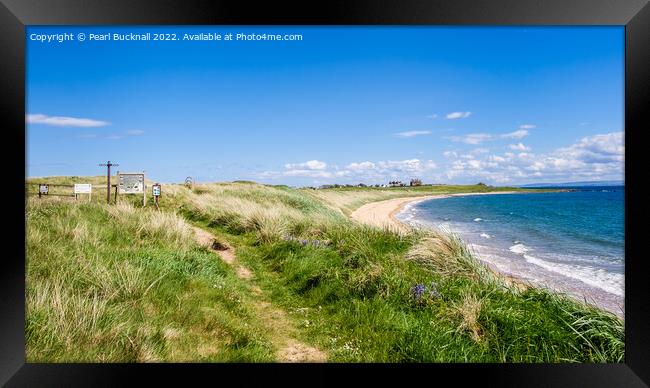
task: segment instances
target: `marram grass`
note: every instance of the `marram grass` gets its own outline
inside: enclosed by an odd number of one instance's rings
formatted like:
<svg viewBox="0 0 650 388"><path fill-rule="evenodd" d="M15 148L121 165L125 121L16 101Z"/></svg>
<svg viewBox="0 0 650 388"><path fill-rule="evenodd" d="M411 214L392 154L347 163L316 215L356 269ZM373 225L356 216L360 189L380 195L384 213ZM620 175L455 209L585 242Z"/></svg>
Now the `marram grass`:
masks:
<svg viewBox="0 0 650 388"><path fill-rule="evenodd" d="M235 361L258 362L277 361L276 339L254 307L259 298L250 290L253 282L274 306L284 311L298 338L326 353L331 362L623 362L624 353L624 324L616 316L548 291L534 288L520 289L506 284L475 259L458 238L420 230L402 235L353 223L346 215L365 202L395 197L466 191L485 191L483 187L434 186L411 189L355 189L301 190L239 182L197 185L191 190L181 185L164 185L160 211L139 207L137 198L123 198L118 205L103 205L100 198L89 204L57 199L29 199L27 203L27 361L32 362L60 362ZM236 248L238 261L254 272L253 280L240 280L233 269L193 241L190 224L201 226Z"/></svg>

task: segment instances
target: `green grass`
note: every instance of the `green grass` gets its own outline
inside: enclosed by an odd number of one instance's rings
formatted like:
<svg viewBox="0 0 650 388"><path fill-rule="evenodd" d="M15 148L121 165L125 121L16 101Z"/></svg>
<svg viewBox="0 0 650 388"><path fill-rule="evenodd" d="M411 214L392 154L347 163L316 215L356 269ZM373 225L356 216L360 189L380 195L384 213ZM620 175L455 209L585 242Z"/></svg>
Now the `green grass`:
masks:
<svg viewBox="0 0 650 388"><path fill-rule="evenodd" d="M84 362L201 361L272 361L272 349L262 327L255 327L247 285L237 278L229 267L205 249L195 245L184 220L172 214L136 209L129 205L111 206L96 204L32 201L27 210L27 322L26 326L27 358L28 362Z"/></svg>
<svg viewBox="0 0 650 388"><path fill-rule="evenodd" d="M244 182L198 185L191 190L181 185L164 185L160 212L127 205L80 204L49 199L31 200L27 207L27 361L274 361L274 340L255 310L249 284L235 276L232 269L192 242L187 223L203 226L235 247L239 261L255 273L255 281L274 305L286 311L299 339L319 347L335 362L623 362L624 353L623 321L613 315L560 295L533 288L522 290L508 286L479 263L457 238L419 230L403 235L355 224L346 215L363 203L394 197L491 190L481 186L428 186L412 188L344 188L321 190L302 190ZM419 282L428 286L434 281L438 295L415 300L410 289Z"/></svg>
<svg viewBox="0 0 650 388"><path fill-rule="evenodd" d="M276 300L288 309L306 307L305 319L314 323L306 328L311 338L316 338L321 346L329 350L333 361L370 361L391 362L414 361L449 362L465 361L474 362L621 362L623 354L623 327L616 317L562 297L535 289L520 292L505 286L472 258L456 240L450 243L452 250L442 254L446 263L426 266L408 255L423 239L414 236L400 238L391 233L350 226L348 230L325 233L324 237L340 242L342 236L346 241L329 248L304 247L294 242L279 242L248 249L244 257L251 264L262 261L256 268L258 276L267 278L270 287L283 291L277 293ZM411 302L410 288L417 283L429 284L434 281L441 296L420 304Z"/></svg>

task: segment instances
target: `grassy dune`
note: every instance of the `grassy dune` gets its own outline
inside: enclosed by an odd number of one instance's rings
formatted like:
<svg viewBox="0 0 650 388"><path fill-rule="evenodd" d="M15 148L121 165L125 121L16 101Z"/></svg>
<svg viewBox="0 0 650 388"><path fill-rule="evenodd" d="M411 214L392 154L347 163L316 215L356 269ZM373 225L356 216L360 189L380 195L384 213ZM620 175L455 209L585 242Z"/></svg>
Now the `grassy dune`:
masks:
<svg viewBox="0 0 650 388"><path fill-rule="evenodd" d="M198 185L191 190L181 185L164 185L160 211L135 206L137 198L124 197L119 205L97 203L81 204L62 198L30 199L27 205L27 361L236 361L276 361L271 334L252 306L257 297L251 291L251 284L236 277L234 270L194 243L188 224L199 225L235 247L238 260L252 270L265 298L284 311L302 340L324 351L333 362L386 362L417 361L446 362L622 362L624 354L623 323L616 316L539 289L520 290L505 284L474 259L458 238L420 231L401 235L352 223L347 215L363 203L402 196L489 190L482 186L441 186L385 189L363 188L302 190L242 182Z"/></svg>
<svg viewBox="0 0 650 388"><path fill-rule="evenodd" d="M185 220L173 214L139 209L125 203L115 206L99 204L77 204L57 200L49 202L34 200L27 205L27 321L26 328L28 362L64 362L199 361L272 361L270 342L263 335L264 329L249 323L255 323L248 288L223 262L214 259L214 255L193 243L192 232Z"/></svg>

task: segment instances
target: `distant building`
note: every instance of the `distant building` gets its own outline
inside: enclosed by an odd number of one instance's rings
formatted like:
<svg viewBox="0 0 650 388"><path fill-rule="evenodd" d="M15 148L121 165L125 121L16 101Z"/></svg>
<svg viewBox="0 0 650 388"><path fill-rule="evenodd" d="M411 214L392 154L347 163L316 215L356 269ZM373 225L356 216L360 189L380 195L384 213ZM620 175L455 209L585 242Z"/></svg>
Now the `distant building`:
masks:
<svg viewBox="0 0 650 388"><path fill-rule="evenodd" d="M388 186L391 187L397 187L406 186L400 181L389 181Z"/></svg>

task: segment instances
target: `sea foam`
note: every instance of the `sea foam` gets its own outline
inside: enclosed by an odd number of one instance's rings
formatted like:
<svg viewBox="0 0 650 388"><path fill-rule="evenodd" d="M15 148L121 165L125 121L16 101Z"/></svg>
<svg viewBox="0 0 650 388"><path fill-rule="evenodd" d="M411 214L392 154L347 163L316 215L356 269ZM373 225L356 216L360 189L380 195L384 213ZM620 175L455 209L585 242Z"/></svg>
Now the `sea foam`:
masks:
<svg viewBox="0 0 650 388"><path fill-rule="evenodd" d="M526 246L523 244L517 242L516 244L510 247L509 246L509 251L513 252L513 253L522 255L531 250L531 248Z"/></svg>
<svg viewBox="0 0 650 388"><path fill-rule="evenodd" d="M618 296L624 296L624 274L607 272L603 269L578 265L553 263L540 259L536 257L524 254L523 256L527 262L536 265L545 269L580 281L586 284L600 289Z"/></svg>

